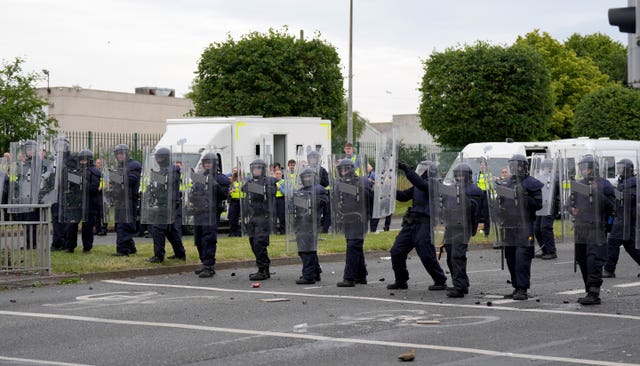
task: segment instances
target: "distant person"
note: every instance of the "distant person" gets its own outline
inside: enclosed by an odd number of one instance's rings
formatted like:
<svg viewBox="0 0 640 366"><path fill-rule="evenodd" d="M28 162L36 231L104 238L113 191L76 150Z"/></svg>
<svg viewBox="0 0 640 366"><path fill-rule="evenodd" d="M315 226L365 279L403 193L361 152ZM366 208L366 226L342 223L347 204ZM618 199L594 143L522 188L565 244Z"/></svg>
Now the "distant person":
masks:
<svg viewBox="0 0 640 366"><path fill-rule="evenodd" d="M124 144L115 145L113 152L117 160L115 168L109 171L109 184L110 190L114 204L116 227L116 253L111 255L119 257L137 253L134 238L136 231L135 221L136 217L136 204L140 190L141 164L136 160L132 159L128 145Z"/></svg>
<svg viewBox="0 0 640 366"><path fill-rule="evenodd" d="M242 237L242 232L240 224L240 201L243 196L241 189L242 185L239 179L238 168L235 166L232 170L230 181L229 202L228 221L229 219L229 237Z"/></svg>

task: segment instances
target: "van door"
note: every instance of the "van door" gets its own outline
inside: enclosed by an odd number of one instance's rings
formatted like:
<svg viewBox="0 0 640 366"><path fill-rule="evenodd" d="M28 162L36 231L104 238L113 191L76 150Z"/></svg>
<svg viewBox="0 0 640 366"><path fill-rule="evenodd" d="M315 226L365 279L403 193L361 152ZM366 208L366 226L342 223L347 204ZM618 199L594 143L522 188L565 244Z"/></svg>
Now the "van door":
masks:
<svg viewBox="0 0 640 366"><path fill-rule="evenodd" d="M277 162L281 164L282 167L286 166L287 159L286 152L286 134L273 134L273 163Z"/></svg>

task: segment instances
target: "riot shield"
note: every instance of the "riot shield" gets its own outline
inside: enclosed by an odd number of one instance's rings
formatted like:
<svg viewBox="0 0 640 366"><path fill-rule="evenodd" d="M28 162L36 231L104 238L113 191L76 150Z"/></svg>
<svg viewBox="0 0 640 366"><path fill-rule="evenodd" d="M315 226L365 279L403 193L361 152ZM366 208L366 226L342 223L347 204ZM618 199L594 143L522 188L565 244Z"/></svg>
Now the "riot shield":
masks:
<svg viewBox="0 0 640 366"><path fill-rule="evenodd" d="M58 178L56 174L58 156L64 152L69 150L69 144L64 137L58 137L53 143L53 153L49 151L45 152L42 157L42 170L43 170L39 195L39 203L44 204L53 204L58 202Z"/></svg>
<svg viewBox="0 0 640 366"><path fill-rule="evenodd" d="M354 163L355 159L363 162L367 161L365 157L354 157L354 159L344 159L334 155L332 158L332 168L330 172L330 179L331 183L330 194L330 199L332 219L332 225L334 234L343 233L347 239L363 239L367 231L369 222L368 213L371 197L371 191L368 180L363 173L365 169L358 169Z"/></svg>
<svg viewBox="0 0 640 366"><path fill-rule="evenodd" d="M86 178L88 173L87 166L81 166L78 153L65 152L59 155L56 163L59 189L59 206L59 222L66 223L78 223L82 221L87 221L88 217L87 206L88 205L87 186Z"/></svg>
<svg viewBox="0 0 640 366"><path fill-rule="evenodd" d="M617 238L627 241L632 239L635 232L632 232L633 229L635 212L634 211L637 199L636 189L637 190L633 161L627 159L623 159L616 163L616 175L618 178L614 186L616 199L613 225L623 230L614 234L621 236Z"/></svg>
<svg viewBox="0 0 640 366"><path fill-rule="evenodd" d="M494 231L494 247L499 248L509 246L527 246L532 245L532 240L533 234L532 230L533 226L530 220L526 202L526 193L520 182L516 177L517 172L510 166L509 174L512 176L500 184L491 181L487 196L491 218L492 227Z"/></svg>
<svg viewBox="0 0 640 366"><path fill-rule="evenodd" d="M7 204L8 190L8 185L9 181L8 174L9 168L7 159L3 157L0 157L0 204Z"/></svg>
<svg viewBox="0 0 640 366"><path fill-rule="evenodd" d="M531 157L531 164L530 175L543 183L542 194L543 205L541 209L535 212L537 216L548 216L553 214L557 204L556 200L558 185L558 173L557 159L554 159L545 154L538 154L534 153Z"/></svg>
<svg viewBox="0 0 640 366"><path fill-rule="evenodd" d="M209 148L202 151L200 160L194 159L185 160L183 164L183 169L182 173L184 190L183 201L183 210L182 221L184 225L212 226L217 224L217 211L218 199L217 195L218 187L215 177L217 170L217 154Z"/></svg>
<svg viewBox="0 0 640 366"><path fill-rule="evenodd" d="M39 141L33 140L27 140L19 142L11 142L10 149L12 158L9 171L10 176L9 197L9 203L14 204L35 204L39 203L39 194L41 183L42 172L41 145ZM22 213L34 211L32 208L13 208L8 211L14 213Z"/></svg>
<svg viewBox="0 0 640 366"><path fill-rule="evenodd" d="M381 134L377 136L376 145L376 150L375 175L373 181L373 205L371 214L372 218L383 218L392 214L395 210L397 179L397 172L396 168L397 156L397 137L396 129L393 129L391 135Z"/></svg>
<svg viewBox="0 0 640 366"><path fill-rule="evenodd" d="M161 146L154 149L145 146L144 152L145 160L141 182L141 191L142 195L141 206L141 223L159 225L174 223L175 218L179 193L180 175L174 161L171 146Z"/></svg>
<svg viewBox="0 0 640 366"><path fill-rule="evenodd" d="M603 172L605 165L599 157L596 151L579 156L577 160L577 168L575 180L571 182L570 205L570 212L575 221L575 244L589 244L602 245L606 244L607 232L607 226L610 215L607 211L608 202L603 190L606 183Z"/></svg>
<svg viewBox="0 0 640 366"><path fill-rule="evenodd" d="M106 149L99 154L103 160L105 168L103 172L103 187L104 213L109 215L105 217L105 222L114 223L134 223L136 218L135 205L132 201L126 168L128 156L126 156L124 161L119 160L112 149Z"/></svg>
<svg viewBox="0 0 640 366"><path fill-rule="evenodd" d="M241 189L243 194L240 199L241 217L243 232L250 237L269 235L274 230L275 196L276 187L274 178L269 176L269 166L271 162L271 157L258 158L252 156L250 157L239 157L237 162Z"/></svg>
<svg viewBox="0 0 640 366"><path fill-rule="evenodd" d="M316 196L316 188L319 180L315 169L311 168L299 168L296 166L292 184L285 186L286 231L286 248L287 252L301 252L316 251L318 238L321 205Z"/></svg>
<svg viewBox="0 0 640 366"><path fill-rule="evenodd" d="M430 204L429 208L430 212L431 238L433 245L440 246L446 243L444 239L446 226L445 217L446 213L445 210L446 198L451 196L451 188L456 189L456 184L451 168L462 162L461 157L458 152L441 152L432 156L433 161L427 161L420 163L415 172L421 174L423 173L417 169L427 169L429 181L429 192ZM426 167L421 167L420 164L427 164Z"/></svg>

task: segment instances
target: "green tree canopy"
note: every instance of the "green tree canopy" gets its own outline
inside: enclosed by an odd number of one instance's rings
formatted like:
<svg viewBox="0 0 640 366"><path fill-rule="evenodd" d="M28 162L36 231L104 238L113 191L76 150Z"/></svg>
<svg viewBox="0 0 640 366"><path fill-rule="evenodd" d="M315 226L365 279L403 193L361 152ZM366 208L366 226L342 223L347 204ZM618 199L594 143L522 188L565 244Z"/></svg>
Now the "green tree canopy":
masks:
<svg viewBox="0 0 640 366"><path fill-rule="evenodd" d="M287 34L285 29L281 31L271 30L266 34L253 32L236 41L230 37L224 42L211 44L202 54L189 97L193 100L195 109L191 113L198 116L260 115L267 117L278 116L316 116L331 120L335 124L341 119L344 107L344 97L343 78L339 67L340 60L334 47L319 39L318 33L312 40L301 40Z"/></svg>
<svg viewBox="0 0 640 366"><path fill-rule="evenodd" d="M515 44L534 46L543 57L544 62L550 73L555 105L549 130L543 139L567 138L571 137L575 107L585 95L604 86L608 83L608 76L602 73L591 59L578 57L576 53L566 47L546 33L541 34L536 30L522 37L518 37Z"/></svg>
<svg viewBox="0 0 640 366"><path fill-rule="evenodd" d="M640 140L640 91L619 85L612 85L595 91L585 96L576 108L574 130L574 136L587 136L592 138L607 137L614 139L623 139Z"/></svg>
<svg viewBox="0 0 640 366"><path fill-rule="evenodd" d="M455 49L448 49L443 52L434 53L424 63L425 73L421 84L422 99L420 107L421 124L441 145L460 148L469 143L485 141L503 141L508 137L518 140L533 140L546 131L553 105L549 74L542 58L532 47L517 45L509 47L493 46L479 41L476 45Z"/></svg>
<svg viewBox="0 0 640 366"><path fill-rule="evenodd" d="M48 101L38 96L35 89L35 83L42 79L42 75L34 73L24 74L21 66L24 60L20 58L16 58L11 62L4 61L0 70L0 126L1 130L0 137L0 148L4 151L8 151L10 142L24 139L33 138L38 134L49 135L53 134L55 129L58 125L55 119L47 116L43 108L47 105Z"/></svg>
<svg viewBox="0 0 640 366"><path fill-rule="evenodd" d="M566 40L564 44L566 48L574 51L579 57L590 58L597 66L602 73L608 75L611 81L618 82L622 84L627 84L627 48L619 42L612 40L609 36L599 33L589 35L583 36L578 34L574 34Z"/></svg>

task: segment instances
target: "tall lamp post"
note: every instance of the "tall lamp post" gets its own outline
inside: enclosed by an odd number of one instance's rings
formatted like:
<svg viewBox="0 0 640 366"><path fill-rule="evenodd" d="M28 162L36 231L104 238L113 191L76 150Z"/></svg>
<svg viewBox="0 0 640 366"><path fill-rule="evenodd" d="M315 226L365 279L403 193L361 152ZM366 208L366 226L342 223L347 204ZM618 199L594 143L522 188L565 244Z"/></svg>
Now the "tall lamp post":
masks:
<svg viewBox="0 0 640 366"><path fill-rule="evenodd" d="M42 72L46 75L47 79L47 94L49 95L51 92L49 81L50 81L49 72L47 69L43 69Z"/></svg>
<svg viewBox="0 0 640 366"><path fill-rule="evenodd" d="M349 59L348 82L348 95L347 128L347 143L353 143L353 119L352 96L353 98L352 89L352 76L353 78L352 69L352 40L353 18L353 0L350 0L350 6L349 29Z"/></svg>

